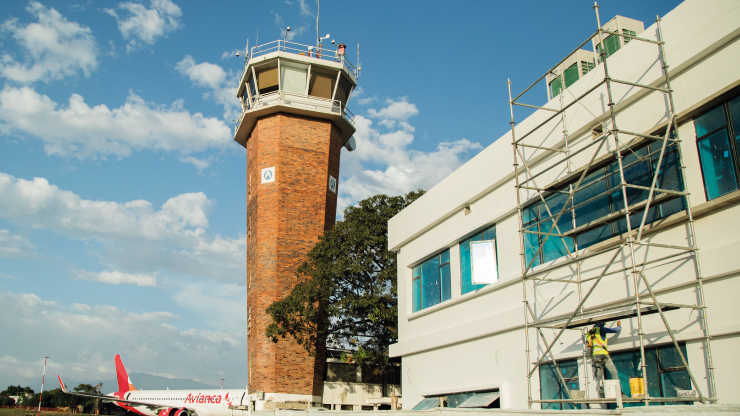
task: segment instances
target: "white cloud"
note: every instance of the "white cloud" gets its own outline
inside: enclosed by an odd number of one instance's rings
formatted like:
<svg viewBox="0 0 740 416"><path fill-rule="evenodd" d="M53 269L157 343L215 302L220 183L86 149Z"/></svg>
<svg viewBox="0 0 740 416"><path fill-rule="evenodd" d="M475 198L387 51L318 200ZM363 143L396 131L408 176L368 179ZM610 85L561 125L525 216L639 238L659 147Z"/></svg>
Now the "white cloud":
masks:
<svg viewBox="0 0 740 416"><path fill-rule="evenodd" d="M245 51L246 50L233 49L235 50L228 51L224 51L222 54L221 58L222 60L230 58L235 58L237 53L238 53L242 56L244 55Z"/></svg>
<svg viewBox="0 0 740 416"><path fill-rule="evenodd" d="M199 173L202 173L203 169L207 168L212 164L213 160L213 156L203 159L199 159L192 157L180 158L179 159L180 162L191 164L196 167Z"/></svg>
<svg viewBox="0 0 740 416"><path fill-rule="evenodd" d="M114 17L124 38L128 40L127 51L132 51L140 47L142 42L153 45L157 39L183 26L180 20L182 13L181 8L169 0L151 0L149 8L134 2L119 3L118 9L122 10L123 18L113 9L104 9L104 11Z"/></svg>
<svg viewBox="0 0 740 416"><path fill-rule="evenodd" d="M81 270L73 270L72 272L76 275L78 279L93 281L109 284L131 284L139 286L156 287L157 285L156 277L142 274L129 274L116 271L111 272L105 271L97 273Z"/></svg>
<svg viewBox="0 0 740 416"><path fill-rule="evenodd" d="M371 96L373 97L369 97L361 98L357 100L358 104L362 105L366 105L372 102L377 101L377 97L375 96Z"/></svg>
<svg viewBox="0 0 740 416"><path fill-rule="evenodd" d="M384 119L377 123L388 129L392 129L395 128L396 124L396 120L386 119Z"/></svg>
<svg viewBox="0 0 740 416"><path fill-rule="evenodd" d="M292 28L290 32L288 32L287 37L287 41L292 41L296 36L300 36L307 32L307 26L302 26L297 28ZM284 33L284 29L281 29L283 32Z"/></svg>
<svg viewBox="0 0 740 416"><path fill-rule="evenodd" d="M25 62L20 62L10 55L4 54L0 60L0 74L6 79L21 83L29 83L41 80L47 83L77 74L80 70L86 77L98 67L96 42L90 29L75 22L70 22L56 10L31 1L26 9L37 18L38 22L20 26L17 19L9 19L0 26L0 31L11 34L15 41L26 50L28 56Z"/></svg>
<svg viewBox="0 0 740 416"><path fill-rule="evenodd" d="M213 203L202 192L182 194L167 200L159 210L155 211L149 201L137 200L124 203L86 200L69 191L62 190L42 178L27 180L0 173L0 192L4 197L0 199L0 217L38 229L51 229L63 234L84 238L95 238L107 240L132 239L139 239L176 242L189 237L195 244L208 226L207 212Z"/></svg>
<svg viewBox="0 0 740 416"><path fill-rule="evenodd" d="M387 106L378 111L374 109L368 109L368 115L373 118L379 118L396 120L401 121L407 121L409 117L419 114L419 112L415 104L407 102L407 97L401 97L397 100L387 99L386 102Z"/></svg>
<svg viewBox="0 0 740 416"><path fill-rule="evenodd" d="M78 303L70 307L44 300L33 294L16 294L0 292L0 332L15 335L3 341L3 352L0 356L0 385L35 383L43 368L43 355L52 355L47 364L47 374L60 374L68 385L75 385L80 382L95 384L100 381L113 381L113 354L120 354L129 372L165 373L180 378L197 378L208 384L218 385L221 378L226 378L231 386L244 386L246 365L242 360L235 364L233 357L242 354L246 347L246 333L240 329L236 331L220 330L196 330L185 320L169 312L153 310L133 312L107 305L86 305ZM104 389L115 389L115 385L105 384ZM182 363L199 363L194 367ZM53 348L54 354L48 354L49 348ZM29 343L28 338L39 341Z"/></svg>
<svg viewBox="0 0 740 416"><path fill-rule="evenodd" d="M314 16L306 3L306 0L298 0L300 5L300 11L301 15L305 16L309 16L313 17Z"/></svg>
<svg viewBox="0 0 740 416"><path fill-rule="evenodd" d="M48 229L58 234L102 243L107 251L110 268L131 275L152 275L160 269L171 270L178 273L240 282L244 272L245 238L232 238L208 233L208 213L214 203L202 193L187 193L170 198L156 211L149 201L139 200L123 202L85 200L72 192L60 189L43 178L27 180L0 173L0 217L22 226L37 229ZM97 276L96 280L107 279L108 283L127 277L104 273ZM127 283L146 282L144 278L134 279Z"/></svg>
<svg viewBox="0 0 740 416"><path fill-rule="evenodd" d="M360 105L366 105L372 102L377 101L377 97L374 95L371 97L364 97L364 90L360 85L354 89L350 98L350 102L356 102Z"/></svg>
<svg viewBox="0 0 740 416"><path fill-rule="evenodd" d="M11 258L16 258L29 257L34 254L33 249L34 247L32 243L24 237L15 235L11 235L9 231L4 229L0 229L0 257Z"/></svg>
<svg viewBox="0 0 740 416"><path fill-rule="evenodd" d="M188 54L184 59L177 64L175 68L184 75L188 76L191 81L198 86L211 88L213 89L221 87L226 79L226 72L220 66L206 62L196 64L194 58Z"/></svg>
<svg viewBox="0 0 740 416"><path fill-rule="evenodd" d="M378 123L390 131L382 133L373 127L373 121L360 115L355 118L357 150L342 156L340 192L338 207L340 211L358 201L376 194L401 195L417 189L428 190L459 167L470 157L472 152L482 149L481 145L465 139L439 143L434 151L421 151L410 148L414 140L414 127L404 120L418 112L414 104L407 102L404 98L397 101L389 100L388 106L379 111L369 110L376 117L382 118Z"/></svg>
<svg viewBox="0 0 740 416"><path fill-rule="evenodd" d="M27 133L44 141L46 154L73 157L81 159L104 157L111 155L120 157L129 156L133 150L154 149L186 153L213 148L222 148L231 143L231 129L222 121L215 118L205 117L200 113L192 114L181 108L181 103L175 102L171 107L154 107L148 104L140 97L131 93L122 107L110 109L102 103L91 108L78 93L71 96L67 105L61 106L45 95L40 94L28 87L17 88L6 86L0 93L0 133L7 134L14 132Z"/></svg>
<svg viewBox="0 0 740 416"><path fill-rule="evenodd" d="M89 305L77 303L74 303L71 307L72 309L85 312L90 310L91 308Z"/></svg>
<svg viewBox="0 0 740 416"><path fill-rule="evenodd" d="M279 26L280 27L283 23L283 19L277 12L273 12L274 16L275 16L274 21L275 25Z"/></svg>
<svg viewBox="0 0 740 416"><path fill-rule="evenodd" d="M228 73L218 65L206 62L198 64L192 56L186 55L183 60L176 65L176 69L184 76L189 78L193 85L205 88L209 91L204 94L204 98L210 98L224 107L224 119L229 120L236 119L239 115L241 110L239 102L236 96L236 87L239 82L236 74Z"/></svg>
<svg viewBox="0 0 740 416"><path fill-rule="evenodd" d="M231 283L198 282L184 287L174 297L175 301L182 306L206 317L210 325L217 328L226 328L233 327L235 323L246 326L247 306L245 300L246 290L244 286Z"/></svg>

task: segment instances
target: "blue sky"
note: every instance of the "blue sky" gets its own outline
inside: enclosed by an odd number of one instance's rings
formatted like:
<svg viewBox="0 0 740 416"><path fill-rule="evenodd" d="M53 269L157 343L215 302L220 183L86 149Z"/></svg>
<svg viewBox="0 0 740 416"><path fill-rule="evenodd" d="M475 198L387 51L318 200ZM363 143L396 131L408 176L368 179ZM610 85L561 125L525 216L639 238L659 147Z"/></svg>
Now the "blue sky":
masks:
<svg viewBox="0 0 740 416"><path fill-rule="evenodd" d="M234 92L244 62L234 53L257 41L265 43L282 37L288 25L293 42L314 44L316 4L313 0L204 2L187 0L81 1L6 1L0 13L0 317L0 387L18 383L38 390L44 355L51 356L48 372L81 382L114 379L113 354L120 354L130 371L197 380L211 385L246 386L245 278L245 150L232 140L233 122L240 110ZM427 190L508 130L507 77L520 91L597 29L590 1L558 3L539 1L431 2L406 1L348 2L322 1L320 33L348 45L348 57L355 63L358 42L363 72L349 107L356 115L358 150L342 152L339 210L377 192L396 195L420 188ZM675 1L611 1L601 5L602 22L618 14L650 23L679 4ZM532 104L543 104L546 96L544 84L531 95Z"/></svg>

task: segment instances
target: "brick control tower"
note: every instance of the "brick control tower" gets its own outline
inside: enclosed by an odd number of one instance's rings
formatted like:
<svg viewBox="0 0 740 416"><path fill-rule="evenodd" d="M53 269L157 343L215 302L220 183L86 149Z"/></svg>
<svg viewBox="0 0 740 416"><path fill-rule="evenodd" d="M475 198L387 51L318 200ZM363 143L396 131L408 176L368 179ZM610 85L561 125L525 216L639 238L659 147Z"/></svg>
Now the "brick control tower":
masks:
<svg viewBox="0 0 740 416"><path fill-rule="evenodd" d="M242 112L236 124L234 139L247 149L247 295L248 317L248 388L256 410L269 410L302 402L320 406L323 389L325 346L318 346L316 356L311 356L290 337L274 343L265 336L266 327L271 321L265 310L271 303L286 296L297 282L296 269L306 259L306 254L318 241L320 235L335 224L341 148L354 150L354 118L345 106L357 84L358 69L347 60L342 43L336 50L278 41L254 47L247 53L245 67L237 94L242 106Z"/></svg>

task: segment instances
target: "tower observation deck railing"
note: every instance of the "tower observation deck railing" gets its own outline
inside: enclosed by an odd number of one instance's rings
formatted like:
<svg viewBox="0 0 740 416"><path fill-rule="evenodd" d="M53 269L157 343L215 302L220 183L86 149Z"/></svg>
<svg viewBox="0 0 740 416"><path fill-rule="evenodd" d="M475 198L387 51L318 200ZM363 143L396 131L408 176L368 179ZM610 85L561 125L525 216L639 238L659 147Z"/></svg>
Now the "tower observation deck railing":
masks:
<svg viewBox="0 0 740 416"><path fill-rule="evenodd" d="M357 79L359 75L359 69L349 61L346 55L335 50L325 48L306 45L282 40L277 40L262 45L258 45L251 48L246 58L245 71L249 64L249 60L275 52L285 52L307 57L319 59L324 61L337 62L342 64L345 70Z"/></svg>
<svg viewBox="0 0 740 416"><path fill-rule="evenodd" d="M515 182L518 212L525 330L525 346L529 408L534 403L620 403L716 402L716 391L706 306L693 217L684 165L660 19L656 19L656 40L604 30L595 4L597 31L576 48L569 56L596 37L603 51L604 36L619 36L657 46L661 74L656 83L649 85L611 78L606 52L601 52L602 62L594 69L604 71L602 80L595 78L591 87L565 105L563 97L567 89L560 92L560 109L520 103L519 99L560 65L564 59L514 98L511 92L511 80L508 81ZM600 322L636 318L641 360L639 365L645 385L645 395L639 398L615 399L588 398L588 386L585 398L573 398L552 349L567 329L579 330L584 341L586 326ZM647 390L647 364L642 316L651 314L659 315L696 392L695 397L651 397ZM646 134L618 129L617 116L629 106L617 107L613 98L614 84L628 85L649 94L663 94L666 110L659 115L666 122L664 134ZM659 303L645 267L680 257L693 262L696 282L696 304ZM699 316L710 397L705 396L695 378L664 312L685 308L696 310ZM686 245L660 244L643 237L656 207L680 199L687 214ZM533 292L537 302L538 281L577 284L579 302L572 312L549 317L544 309L537 316L527 292ZM548 356L555 366L565 399L537 400L532 397L531 377ZM625 298L586 307L587 301L604 277L622 273L634 293ZM598 127L586 138L569 139L565 119L567 110L578 104L593 116L592 124ZM578 248L578 237L601 226L616 223L622 228L617 234L621 239L588 252ZM552 115L517 137L514 106L550 111ZM607 195L617 209L579 222L576 218L579 209ZM554 135L550 121L562 123L564 133L555 146L541 142L531 143L533 138ZM549 239L553 239L565 259L538 262ZM535 329L545 347L534 361L530 360L530 327ZM604 100L605 114L594 115L588 108L588 100L599 94ZM647 161L650 167L639 183L635 182L634 165ZM677 186L666 186L665 172L674 168ZM571 165L575 157L584 158L590 155L587 165L577 169ZM546 213L532 219L532 201ZM578 201L573 197L590 185L592 192ZM656 258L635 250L651 248L660 252ZM536 182L547 174L555 180L543 187ZM542 329L551 328L556 336L549 342ZM599 263L601 255L604 261L585 269L581 267L588 259ZM608 172L601 177L592 175L605 166ZM593 191L592 184L604 181L599 192ZM649 298L641 299L641 285L647 290ZM559 276L554 272L566 267L572 270ZM526 245L537 240L536 248L526 249ZM593 282L584 294L582 284ZM609 152L607 144L611 139L614 146ZM583 353L584 367L587 360L585 347Z"/></svg>
<svg viewBox="0 0 740 416"><path fill-rule="evenodd" d="M283 105L306 110L316 111L324 113L340 115L353 126L355 115L339 100L334 100L308 95L277 90L269 93L257 95L250 100L245 98L244 108L235 124L235 132L239 127L244 117L247 113L272 106Z"/></svg>

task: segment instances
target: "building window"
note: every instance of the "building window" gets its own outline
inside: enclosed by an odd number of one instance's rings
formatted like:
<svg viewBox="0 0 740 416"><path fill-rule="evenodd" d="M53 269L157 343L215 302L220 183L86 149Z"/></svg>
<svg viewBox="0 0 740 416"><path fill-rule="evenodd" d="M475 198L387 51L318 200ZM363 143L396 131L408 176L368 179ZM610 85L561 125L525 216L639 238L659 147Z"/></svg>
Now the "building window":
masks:
<svg viewBox="0 0 740 416"><path fill-rule="evenodd" d="M717 107L694 119L697 141L707 200L711 200L738 189L738 151L740 147L738 130L740 129L740 96Z"/></svg>
<svg viewBox="0 0 740 416"><path fill-rule="evenodd" d="M490 241L496 239L496 228L495 225L477 233L460 244L461 277L461 293L464 294L481 288L487 286L484 284L473 284L472 279L471 242L480 241Z"/></svg>
<svg viewBox="0 0 740 416"><path fill-rule="evenodd" d="M534 257L545 238L545 234L558 231L553 227L552 218L557 216L567 198L568 186L546 198L547 206L540 200L523 209L523 228L525 232L525 258L528 264L532 261L532 267L565 256L568 251L574 252L576 242L578 249L582 249L627 231L626 221L622 215L599 227L584 229L575 236L562 237L550 236L538 256ZM594 169L585 177L581 185L558 222L560 234L566 233L576 227L580 227L622 210L624 206L624 199L619 185L620 181L618 162L616 160L606 166ZM657 141L633 150L622 156L625 179L628 184L650 187L660 153L662 143ZM683 191L676 144L670 144L666 149L656 187L662 189L677 191ZM686 209L684 198L680 197L657 205L651 205L646 221L646 225ZM627 188L627 204L631 206L647 199L649 191L640 189ZM632 229L638 228L643 216L643 212L638 212L629 217Z"/></svg>
<svg viewBox="0 0 740 416"><path fill-rule="evenodd" d="M558 368L552 363L543 364L539 366L541 400L557 400L568 399L569 397L557 373L559 367L562 376L567 386L567 390L580 390L577 360L558 361ZM572 403L542 403L542 409L568 410L572 409L576 409Z"/></svg>
<svg viewBox="0 0 740 416"><path fill-rule="evenodd" d="M330 362L326 363L324 381L329 382L357 382L357 370L355 366L350 364L344 363Z"/></svg>
<svg viewBox="0 0 740 416"><path fill-rule="evenodd" d="M412 296L413 312L421 310L450 299L451 298L450 279L450 254L449 249L437 255L416 266L412 270Z"/></svg>
<svg viewBox="0 0 740 416"><path fill-rule="evenodd" d="M645 348L645 356L647 368L647 381L646 386L648 395L652 397L678 397L677 390L692 390L691 384L686 367L684 366L679 354L673 345L669 345L661 347ZM629 378L642 377L641 362L641 355L639 350L611 353L612 359L618 371L622 391L626 396L631 396L630 391ZM688 361L685 343L679 343L683 355ZM676 403L664 403L668 405L692 404L688 403L674 402ZM628 406L641 406L643 403L635 403ZM605 378L610 379L610 375L606 372ZM651 403L651 405L659 405L659 403Z"/></svg>

